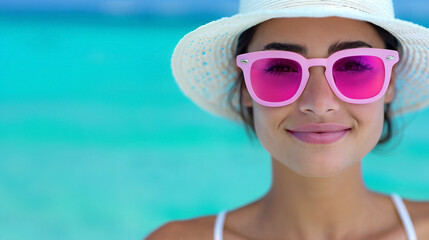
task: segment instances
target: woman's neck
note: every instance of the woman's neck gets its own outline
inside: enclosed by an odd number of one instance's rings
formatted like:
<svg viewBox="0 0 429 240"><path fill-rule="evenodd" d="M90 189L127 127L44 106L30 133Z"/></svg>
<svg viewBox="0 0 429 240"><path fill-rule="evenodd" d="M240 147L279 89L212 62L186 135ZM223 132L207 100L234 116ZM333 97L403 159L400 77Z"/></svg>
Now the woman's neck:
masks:
<svg viewBox="0 0 429 240"><path fill-rule="evenodd" d="M255 213L257 215L259 230L271 235L270 238L283 239L348 239L375 231L386 225L386 221L390 221L393 225L397 219L391 216L396 213L394 207L389 197L373 193L365 187L362 177L360 163L350 167L339 175L321 178L311 177L304 177L297 174L276 160L272 160L273 176L272 186L267 195L258 201ZM391 220L386 220L389 216Z"/></svg>

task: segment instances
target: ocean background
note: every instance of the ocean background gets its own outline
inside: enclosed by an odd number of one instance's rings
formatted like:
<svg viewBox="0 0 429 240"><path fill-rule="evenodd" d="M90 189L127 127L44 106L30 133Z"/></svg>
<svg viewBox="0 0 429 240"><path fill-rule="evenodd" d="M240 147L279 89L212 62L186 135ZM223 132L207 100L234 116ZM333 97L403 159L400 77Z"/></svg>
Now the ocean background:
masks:
<svg viewBox="0 0 429 240"><path fill-rule="evenodd" d="M192 10L173 1L159 1L151 6L128 1L124 4L117 1L76 1L81 5L53 5L53 1L45 1L45 5L23 0L13 3L0 0L0 143L0 240L59 239L65 240L78 239L140 239L167 221L190 218L217 213L223 209L232 209L248 203L260 197L268 190L270 183L270 158L257 141L250 141L241 126L202 111L181 93L175 83L170 70L170 57L175 45L183 35L203 24L236 11L237 1L219 1L226 7L209 10L207 6L199 5ZM363 162L365 182L370 189L384 193L397 192L405 198L417 200L429 200L429 124L429 109L396 120L405 128L401 136L396 138L390 146L370 154ZM397 16L429 27L429 18L421 14L422 7L411 9L419 4L428 10L427 1L397 1L402 4ZM103 2L102 12L93 7Z"/></svg>

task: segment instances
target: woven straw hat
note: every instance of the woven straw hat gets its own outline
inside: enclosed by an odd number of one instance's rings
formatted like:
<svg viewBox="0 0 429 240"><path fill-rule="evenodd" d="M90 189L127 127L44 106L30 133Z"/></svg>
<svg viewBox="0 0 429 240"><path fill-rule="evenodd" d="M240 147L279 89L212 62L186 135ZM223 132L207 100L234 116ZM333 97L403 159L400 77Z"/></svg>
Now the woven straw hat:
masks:
<svg viewBox="0 0 429 240"><path fill-rule="evenodd" d="M366 21L370 22L383 28L396 37L402 45L402 54L401 59L396 69L396 94L391 106L391 112L393 116L417 110L429 105L429 29L412 23L394 18L393 4L391 0L257 0L241 0L239 14L214 21L200 27L183 37L177 45L172 56L172 66L173 74L181 90L198 105L209 112L234 120L240 120L239 116L227 103L227 94L237 77L235 62L235 54L238 38L242 32L251 27L272 18L287 17L325 17L334 16ZM238 92L236 92L232 102L238 107Z"/></svg>

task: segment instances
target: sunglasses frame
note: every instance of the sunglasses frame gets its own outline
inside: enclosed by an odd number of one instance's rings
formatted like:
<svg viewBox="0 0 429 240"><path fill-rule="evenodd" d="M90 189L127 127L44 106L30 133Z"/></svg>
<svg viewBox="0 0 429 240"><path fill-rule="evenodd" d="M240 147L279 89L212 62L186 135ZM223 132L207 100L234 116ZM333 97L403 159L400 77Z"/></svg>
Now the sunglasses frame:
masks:
<svg viewBox="0 0 429 240"><path fill-rule="evenodd" d="M279 50L272 50L258 51L242 54L237 56L236 61L237 66L242 69L246 86L249 93L256 102L262 105L270 107L278 107L288 105L294 102L300 97L308 82L310 74L309 72L309 68L315 66L325 66L325 76L330 87L336 96L345 102L356 104L367 104L378 100L384 95L388 88L393 67L399 60L399 53L395 50L372 48L355 48L351 49L341 50L334 53L327 58L316 58L308 59L298 53L294 52ZM385 77L382 89L380 91L376 96L366 99L354 99L344 96L338 89L335 83L332 71L334 64L339 60L346 57L351 57L353 56L373 56L382 60L385 70ZM280 102L271 102L260 99L255 93L252 86L250 77L251 73L251 69L254 62L265 58L278 58L289 59L297 62L302 67L302 77L299 88L291 98Z"/></svg>

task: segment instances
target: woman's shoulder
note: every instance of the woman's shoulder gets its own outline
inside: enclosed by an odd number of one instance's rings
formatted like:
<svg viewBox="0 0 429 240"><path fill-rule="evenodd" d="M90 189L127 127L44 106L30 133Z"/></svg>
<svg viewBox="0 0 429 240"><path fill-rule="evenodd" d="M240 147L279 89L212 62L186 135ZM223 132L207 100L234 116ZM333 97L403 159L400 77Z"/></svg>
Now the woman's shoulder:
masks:
<svg viewBox="0 0 429 240"><path fill-rule="evenodd" d="M410 213L410 215L414 215L418 218L425 217L429 217L429 200L422 201L406 199L403 199L405 205Z"/></svg>
<svg viewBox="0 0 429 240"><path fill-rule="evenodd" d="M163 225L151 233L145 240L167 240L171 239L184 240L213 240L213 234L216 216L208 216L196 218L188 220L175 221L169 222Z"/></svg>
<svg viewBox="0 0 429 240"><path fill-rule="evenodd" d="M418 239L429 239L429 201L417 201L405 199L403 199L405 205L409 213L410 217L415 229L417 236Z"/></svg>
<svg viewBox="0 0 429 240"><path fill-rule="evenodd" d="M179 240L214 240L214 232L216 217L216 215L206 216L187 220L177 221L173 221L163 225L150 234L145 240L168 240L172 239ZM224 227L222 230L223 239L236 240L246 240L246 239L234 232ZM228 213L232 213L236 211L231 211Z"/></svg>

